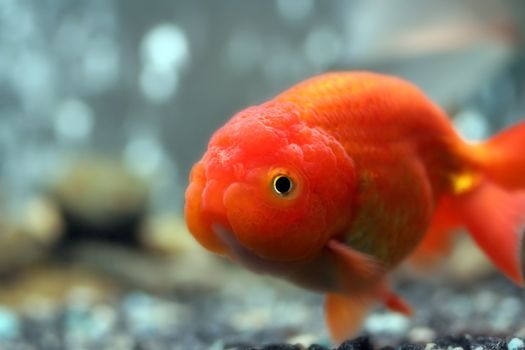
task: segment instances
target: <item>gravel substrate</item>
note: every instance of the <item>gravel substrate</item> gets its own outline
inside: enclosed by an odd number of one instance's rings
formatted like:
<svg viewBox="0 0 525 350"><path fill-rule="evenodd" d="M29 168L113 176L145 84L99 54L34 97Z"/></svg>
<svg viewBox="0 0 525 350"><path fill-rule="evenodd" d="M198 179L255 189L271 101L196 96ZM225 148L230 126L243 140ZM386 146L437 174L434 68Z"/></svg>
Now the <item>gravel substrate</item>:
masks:
<svg viewBox="0 0 525 350"><path fill-rule="evenodd" d="M386 346L380 349L415 350L435 350L439 349L456 350L480 350L484 349L497 350L521 350L525 349L525 343L523 339L515 337L511 338L507 341L501 338L495 337L473 337L469 335L463 336L450 336L438 338L434 342L425 344L405 343L401 344L395 348L390 346ZM326 350L330 349L345 350L371 350L376 349L371 342L369 337L363 336L352 340L348 340L336 348L325 347L317 344L313 344L307 348L301 346L282 344L269 345L262 347L257 347L237 348L240 350L302 350Z"/></svg>
<svg viewBox="0 0 525 350"><path fill-rule="evenodd" d="M238 269L230 276L225 278L220 288L186 285L176 286L170 292L155 293L137 289L127 289L104 300L92 298L93 290L86 286L77 286L70 291L63 306L57 307L42 299L31 299L18 313L7 307L0 308L0 349L183 349L332 349L324 327L322 311L322 297L271 279L250 274ZM524 350L523 339L525 335L525 313L522 290L501 277L495 275L465 286L445 286L441 283L415 280L400 283L395 287L415 307L416 315L411 320L379 308L368 318L363 331L364 336L343 344L336 349L381 349L389 346L399 349L423 349L430 350L440 348L449 350L470 349L474 350L491 349Z"/></svg>

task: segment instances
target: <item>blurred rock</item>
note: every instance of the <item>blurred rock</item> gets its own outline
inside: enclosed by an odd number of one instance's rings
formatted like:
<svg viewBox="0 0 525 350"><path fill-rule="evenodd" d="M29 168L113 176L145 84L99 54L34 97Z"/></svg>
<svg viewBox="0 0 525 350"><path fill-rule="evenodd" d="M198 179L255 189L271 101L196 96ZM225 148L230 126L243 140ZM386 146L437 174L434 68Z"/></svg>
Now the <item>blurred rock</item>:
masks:
<svg viewBox="0 0 525 350"><path fill-rule="evenodd" d="M441 256L422 263L414 260L405 262L395 273L398 277L407 276L413 278L430 279L449 284L452 283L460 285L466 285L488 276L496 272L496 268L494 266L472 239L466 233L462 232L457 234L451 251L449 255Z"/></svg>
<svg viewBox="0 0 525 350"><path fill-rule="evenodd" d="M29 201L19 220L5 218L0 223L0 275L9 275L14 273L24 267L28 266L44 259L48 256L51 248L61 236L63 231L63 222L56 204L48 198L40 197Z"/></svg>
<svg viewBox="0 0 525 350"><path fill-rule="evenodd" d="M180 213L173 213L169 214L161 214L148 216L143 223L140 233L140 242L145 248L155 253L169 256L190 253L196 250L202 251L202 248L197 244L195 240L189 232L183 219Z"/></svg>
<svg viewBox="0 0 525 350"><path fill-rule="evenodd" d="M487 276L496 271L494 266L470 237L462 234L458 239L456 246L452 254L445 263L446 274L457 283L468 284Z"/></svg>
<svg viewBox="0 0 525 350"><path fill-rule="evenodd" d="M148 207L148 186L144 180L134 175L121 163L108 159L95 158L74 163L57 182L51 192L59 204L64 220L65 234L63 238L64 242L82 240L99 240L128 245L136 245L138 241L138 231Z"/></svg>
<svg viewBox="0 0 525 350"><path fill-rule="evenodd" d="M431 342L436 336L436 334L434 330L428 327L415 327L408 332L408 339L412 342L418 343L421 342Z"/></svg>
<svg viewBox="0 0 525 350"><path fill-rule="evenodd" d="M107 244L103 242L85 242L69 248L69 256L78 263L90 269L111 276L121 283L151 290L169 290L176 286L185 285L216 287L221 286L224 277L234 275L237 271L229 269L229 264L206 252L195 244L195 249L186 250L183 254L169 255L148 254L142 251L123 246Z"/></svg>
<svg viewBox="0 0 525 350"><path fill-rule="evenodd" d="M42 306L54 308L60 305L80 291L84 291L82 298L87 300L100 301L104 300L110 296L115 294L118 289L117 284L109 279L78 266L73 265L67 266L48 264L43 264L39 266L29 267L7 281L3 281L0 291L0 305L7 305L19 311L38 312Z"/></svg>

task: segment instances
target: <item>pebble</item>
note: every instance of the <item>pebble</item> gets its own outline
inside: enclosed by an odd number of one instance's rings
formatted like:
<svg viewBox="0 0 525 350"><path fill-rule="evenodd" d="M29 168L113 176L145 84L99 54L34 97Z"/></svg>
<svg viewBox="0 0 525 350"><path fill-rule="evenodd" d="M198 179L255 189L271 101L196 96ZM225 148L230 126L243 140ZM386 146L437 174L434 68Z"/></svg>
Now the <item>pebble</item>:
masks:
<svg viewBox="0 0 525 350"><path fill-rule="evenodd" d="M507 346L508 350L524 350L525 348L525 344L523 340L519 338L513 338L508 342Z"/></svg>
<svg viewBox="0 0 525 350"><path fill-rule="evenodd" d="M253 308L255 309L241 311L234 314L230 317L229 324L237 330L240 331L245 331L262 329L271 325L272 323L272 316L270 310L263 308Z"/></svg>
<svg viewBox="0 0 525 350"><path fill-rule="evenodd" d="M434 330L430 328L426 327L416 327L411 330L408 334L408 339L412 342L429 342L433 340L436 336L436 334Z"/></svg>
<svg viewBox="0 0 525 350"><path fill-rule="evenodd" d="M317 336L313 334L305 333L306 334L302 334L296 335L286 340L288 341L285 342L292 344L300 345L304 347L305 347L318 341L318 337Z"/></svg>
<svg viewBox="0 0 525 350"><path fill-rule="evenodd" d="M467 335L462 336L446 336L437 338L435 341L439 348L443 348L449 350L469 350L471 343L471 337Z"/></svg>
<svg viewBox="0 0 525 350"><path fill-rule="evenodd" d="M20 331L20 321L16 313L9 309L4 307L0 307L0 339L7 340L14 339L19 335Z"/></svg>
<svg viewBox="0 0 525 350"><path fill-rule="evenodd" d="M366 321L364 326L365 330L371 333L378 334L376 333L397 334L405 334L409 328L410 324L410 320L406 317L396 313L387 312L381 313L372 314Z"/></svg>

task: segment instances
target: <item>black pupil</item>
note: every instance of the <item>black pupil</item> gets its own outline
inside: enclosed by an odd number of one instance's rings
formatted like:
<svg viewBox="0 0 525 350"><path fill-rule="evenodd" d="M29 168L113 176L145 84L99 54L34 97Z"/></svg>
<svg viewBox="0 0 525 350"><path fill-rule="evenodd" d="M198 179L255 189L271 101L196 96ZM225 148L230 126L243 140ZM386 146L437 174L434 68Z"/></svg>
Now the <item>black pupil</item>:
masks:
<svg viewBox="0 0 525 350"><path fill-rule="evenodd" d="M291 190L292 185L291 181L288 177L282 176L278 177L275 182L275 187L276 191L282 194L286 194L287 193Z"/></svg>

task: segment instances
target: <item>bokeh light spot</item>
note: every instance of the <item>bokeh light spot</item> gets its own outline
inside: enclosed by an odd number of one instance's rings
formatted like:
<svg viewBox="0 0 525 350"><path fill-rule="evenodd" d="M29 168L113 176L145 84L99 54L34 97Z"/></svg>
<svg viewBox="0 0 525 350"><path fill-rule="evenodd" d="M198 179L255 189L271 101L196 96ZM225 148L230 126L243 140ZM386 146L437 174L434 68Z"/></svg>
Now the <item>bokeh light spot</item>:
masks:
<svg viewBox="0 0 525 350"><path fill-rule="evenodd" d="M84 82L89 90L93 92L101 92L111 87L116 83L119 73L119 56L117 46L110 38L103 36L92 39L89 44L84 55L83 62L83 68Z"/></svg>
<svg viewBox="0 0 525 350"><path fill-rule="evenodd" d="M294 21L303 20L307 18L311 15L314 9L315 4L313 0L276 0L277 11L282 18L286 20Z"/></svg>
<svg viewBox="0 0 525 350"><path fill-rule="evenodd" d="M333 30L326 28L318 28L311 31L307 37L304 46L304 51L307 58L316 68L325 69L339 61L343 50L343 45L342 38Z"/></svg>
<svg viewBox="0 0 525 350"><path fill-rule="evenodd" d="M465 109L457 114L454 120L454 124L459 133L465 138L473 141L482 140L488 137L490 128L485 117L478 111L471 109Z"/></svg>
<svg viewBox="0 0 525 350"><path fill-rule="evenodd" d="M175 69L180 69L189 61L189 49L186 35L183 30L176 26L171 24L161 24L156 26L147 33L141 45L141 53L144 64L153 66L155 70L166 72Z"/></svg>
<svg viewBox="0 0 525 350"><path fill-rule="evenodd" d="M158 70L151 66L144 66L141 72L140 79L140 88L144 95L151 101L160 103L168 101L175 93L178 85L178 74L174 71L170 71L166 72Z"/></svg>
<svg viewBox="0 0 525 350"><path fill-rule="evenodd" d="M160 168L164 156L162 147L156 137L146 135L133 137L124 149L124 158L128 167L137 174L141 176L149 176L155 173Z"/></svg>
<svg viewBox="0 0 525 350"><path fill-rule="evenodd" d="M59 138L66 139L73 141L82 141L89 137L93 128L93 114L89 106L83 102L77 99L69 99L60 104L55 115L54 126L56 134Z"/></svg>

